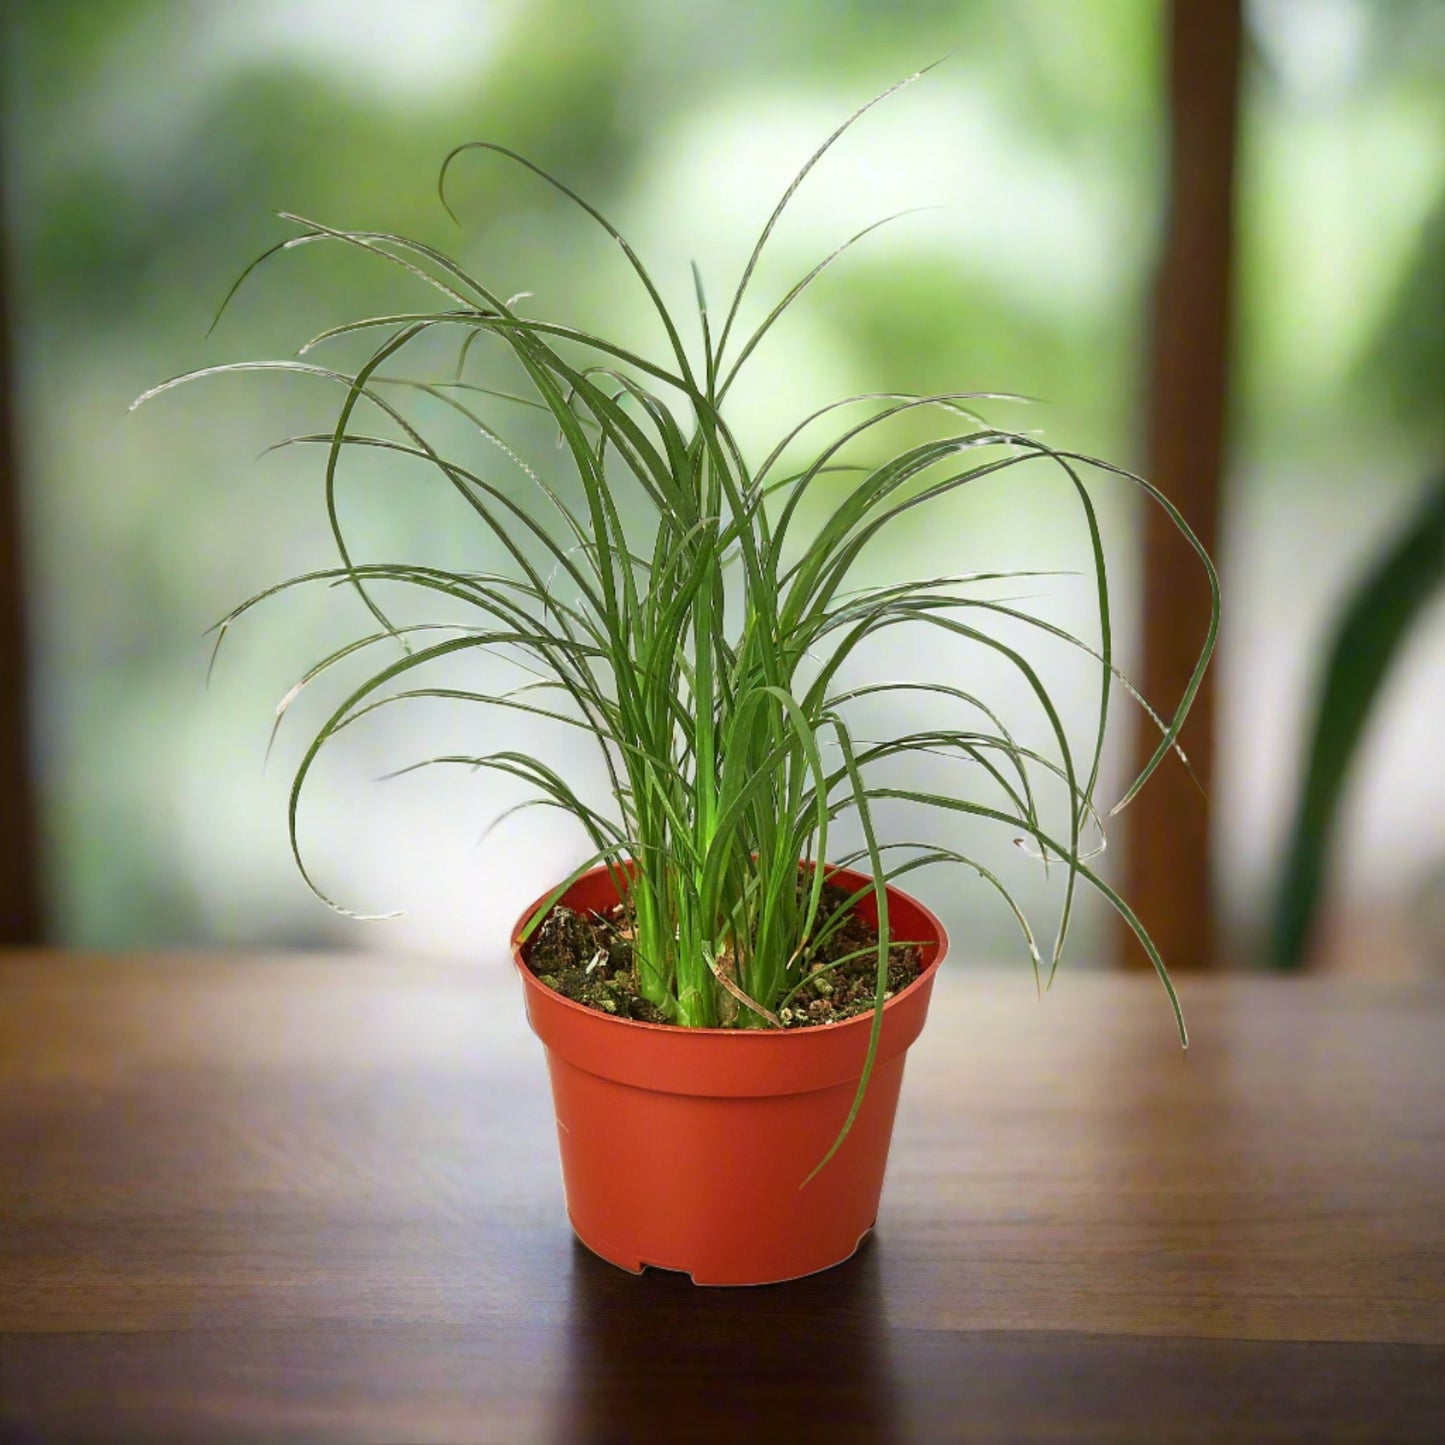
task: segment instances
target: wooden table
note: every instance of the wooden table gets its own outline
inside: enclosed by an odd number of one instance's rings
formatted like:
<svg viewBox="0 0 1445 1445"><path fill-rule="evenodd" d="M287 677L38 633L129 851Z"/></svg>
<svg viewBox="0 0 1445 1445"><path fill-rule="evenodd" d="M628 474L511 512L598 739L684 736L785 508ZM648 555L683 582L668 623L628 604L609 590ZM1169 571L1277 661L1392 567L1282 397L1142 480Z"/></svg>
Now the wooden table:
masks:
<svg viewBox="0 0 1445 1445"><path fill-rule="evenodd" d="M626 1276L576 1246L566 1226L543 1063L508 970L357 957L0 956L0 1441L571 1442L788 1441L1445 1439L1445 988L1222 976L1185 983L1194 1047L1181 1058L1158 985L1143 977L1067 972L1041 1006L1025 971L946 971L928 1028L911 1057L879 1231L852 1262L821 1277L753 1291L704 1291L673 1275Z"/></svg>

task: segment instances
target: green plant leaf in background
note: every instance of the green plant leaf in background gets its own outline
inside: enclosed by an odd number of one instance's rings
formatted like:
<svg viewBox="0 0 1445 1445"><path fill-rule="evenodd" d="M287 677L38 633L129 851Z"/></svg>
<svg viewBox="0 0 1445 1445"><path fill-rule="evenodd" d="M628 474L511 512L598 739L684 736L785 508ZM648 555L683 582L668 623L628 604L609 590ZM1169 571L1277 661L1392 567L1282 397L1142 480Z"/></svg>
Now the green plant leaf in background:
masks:
<svg viewBox="0 0 1445 1445"><path fill-rule="evenodd" d="M1321 885L1349 769L1386 676L1414 622L1445 582L1445 478L1442 474L1407 527L1386 550L1346 602L1323 671L1313 731L1288 844L1275 911L1271 961L1278 970L1295 970L1306 961L1321 896Z"/></svg>

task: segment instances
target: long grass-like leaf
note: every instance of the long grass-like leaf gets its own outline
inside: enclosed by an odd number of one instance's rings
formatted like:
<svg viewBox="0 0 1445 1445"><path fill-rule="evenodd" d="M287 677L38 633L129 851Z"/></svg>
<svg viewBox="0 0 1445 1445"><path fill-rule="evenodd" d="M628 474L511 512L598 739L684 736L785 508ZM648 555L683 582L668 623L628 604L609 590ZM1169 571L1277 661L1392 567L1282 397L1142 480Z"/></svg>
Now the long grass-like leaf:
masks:
<svg viewBox="0 0 1445 1445"><path fill-rule="evenodd" d="M336 557L247 599L218 623L215 651L243 615L309 583L356 594L370 614L359 634L313 663L277 710L276 728L299 695L363 668L300 753L287 806L291 849L305 882L335 908L302 860L298 810L319 756L338 734L401 702L446 702L590 734L604 764L609 800L602 805L537 747L463 746L400 769L458 766L525 784L530 796L499 816L542 805L574 816L624 897L640 990L669 1020L684 1026L772 1027L803 985L809 963L856 968L857 958L828 958L849 910L825 913L825 877L833 864L866 861L871 878L848 902L878 902L874 1003L861 1079L826 1166L854 1125L876 1063L890 959L906 942L891 937L885 885L923 867L952 866L1000 896L1020 928L1039 987L1060 966L1078 890L1094 888L1144 942L1186 1038L1168 969L1126 903L1088 865L1106 844L1098 793L1114 683L1145 709L1160 741L1112 811L1125 806L1177 742L1218 634L1216 571L1176 507L1144 478L984 418L991 403L1029 400L988 391L876 392L843 398L804 415L755 463L744 451L722 405L740 372L826 267L885 222L861 228L796 279L747 334L738 325L763 252L799 187L837 141L896 86L857 110L814 151L770 212L716 327L696 266L687 336L642 260L605 214L563 180L504 145L482 140L455 149L442 164L438 192L462 153L486 150L523 167L570 200L620 247L667 341L657 356L531 311L437 248L393 233L343 229L282 212L297 232L250 263L222 305L263 262L322 244L362 254L424 299L386 297L364 315L329 324L301 348L368 348L354 370L304 361L240 361L164 380L135 404L197 379L259 370L324 380L340 400L324 424L276 444L322 450L321 497ZM989 568L858 585L886 530L972 486L1008 487L1028 478L1062 490L1087 549L1092 618L1077 631L1050 622L995 585L1049 574ZM1160 715L1118 670L1104 534L1093 493L1102 474L1142 491L1194 547L1211 590L1211 617L1188 688L1171 713ZM465 568L357 556L342 481L356 449L393 464L399 495L444 498L478 545L503 559ZM1007 825L1020 846L1064 874L1047 971L1028 918L996 871L959 849L878 836L880 803ZM901 627L924 627L1008 668L1042 734L1028 743L979 684L854 678L874 647ZM1038 653L1061 643L1098 667L1088 744L1073 742ZM545 461L514 440L498 414L545 416L558 445ZM428 336L456 342L452 378L416 377L407 360ZM484 655L520 669L528 682L497 692L452 673ZM856 711L870 701L908 709L866 736ZM888 772L906 757L930 770L923 786L903 787ZM418 417L441 413L460 438L443 449ZM863 848L833 857L843 816L862 830ZM530 933L582 870L574 868L527 922ZM503 362L521 379L501 387L481 369Z"/></svg>

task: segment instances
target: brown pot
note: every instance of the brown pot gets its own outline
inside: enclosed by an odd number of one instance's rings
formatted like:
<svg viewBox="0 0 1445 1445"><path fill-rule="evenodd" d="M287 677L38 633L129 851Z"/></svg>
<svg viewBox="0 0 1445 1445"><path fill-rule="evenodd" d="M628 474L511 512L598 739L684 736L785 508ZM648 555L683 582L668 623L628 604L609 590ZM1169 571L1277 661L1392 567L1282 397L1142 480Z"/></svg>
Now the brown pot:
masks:
<svg viewBox="0 0 1445 1445"><path fill-rule="evenodd" d="M885 1004L878 1052L859 1116L833 1159L803 1188L803 1182L832 1144L850 1109L866 1056L871 1014L830 1025L788 1030L691 1029L619 1019L572 1002L537 980L523 960L519 934L543 899L525 910L512 933L512 956L522 979L529 1022L545 1048L553 1092L568 1213L578 1239L602 1258L635 1273L650 1265L689 1273L696 1284L733 1285L773 1283L818 1272L849 1258L875 1223L907 1050L923 1028L936 971L947 949L940 921L908 895L889 887L890 928L895 937L923 940L921 976ZM616 886L601 866L578 879L560 901L576 911L603 910L617 902ZM870 880L851 869L830 870L841 885L857 890ZM857 905L864 919L876 924L876 906L870 894Z"/></svg>

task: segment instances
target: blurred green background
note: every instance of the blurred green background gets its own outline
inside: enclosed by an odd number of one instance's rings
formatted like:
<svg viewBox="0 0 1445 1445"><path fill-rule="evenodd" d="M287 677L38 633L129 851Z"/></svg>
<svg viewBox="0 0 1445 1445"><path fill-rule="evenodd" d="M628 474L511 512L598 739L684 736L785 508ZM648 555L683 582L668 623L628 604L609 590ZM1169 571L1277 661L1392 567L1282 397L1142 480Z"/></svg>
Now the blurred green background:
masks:
<svg viewBox="0 0 1445 1445"><path fill-rule="evenodd" d="M888 210L938 205L875 235L819 283L768 344L733 416L757 451L814 405L857 390L993 388L1042 398L1026 419L1053 440L1129 464L1139 462L1146 307L1161 218L1163 12L1156 0L786 0L527 0L106 0L6 0L1 89L48 891L59 941L103 947L213 941L477 949L585 849L561 821L518 820L477 848L482 828L515 797L488 783L419 777L373 789L370 778L481 724L474 718L397 716L336 750L309 805L303 830L325 882L360 907L406 907L405 921L367 927L333 917L303 889L285 848L285 793L305 717L262 766L272 707L311 661L358 626L355 599L323 593L294 597L238 632L207 690L204 628L251 591L331 557L315 456L256 456L271 440L331 422L329 395L271 378L224 379L126 414L147 386L188 366L288 354L326 324L414 304L405 279L319 246L284 255L253 280L208 339L215 307L245 262L286 233L275 211L413 235L454 250L502 292L533 291L533 310L652 343L645 310L612 245L534 179L479 158L457 172L458 230L437 204L436 166L457 142L493 138L549 166L607 211L679 299L693 258L721 296L785 181L839 119L892 81L946 53L947 63L868 118L809 181L760 275L759 298L772 296L851 231ZM1225 595L1214 838L1226 934L1236 958L1257 952L1318 670L1339 599L1404 519L1445 455L1445 7L1432 0L1255 0L1248 7L1241 139L1233 429L1221 557ZM1387 970L1445 956L1444 614L1437 599L1393 671L1352 777L1332 881L1324 948ZM926 532L895 533L877 572L1064 564L1081 558L1054 492L1042 484L972 498ZM359 467L346 505L375 554L467 547L450 515ZM987 894L939 877L920 884L968 958L1010 949L1007 920ZM1128 666L1138 510L1103 490ZM1088 673L1059 659L1060 694L1086 727ZM1059 619L1085 614L1086 587L1041 601ZM1077 957L1108 951L1101 918L1090 913Z"/></svg>

